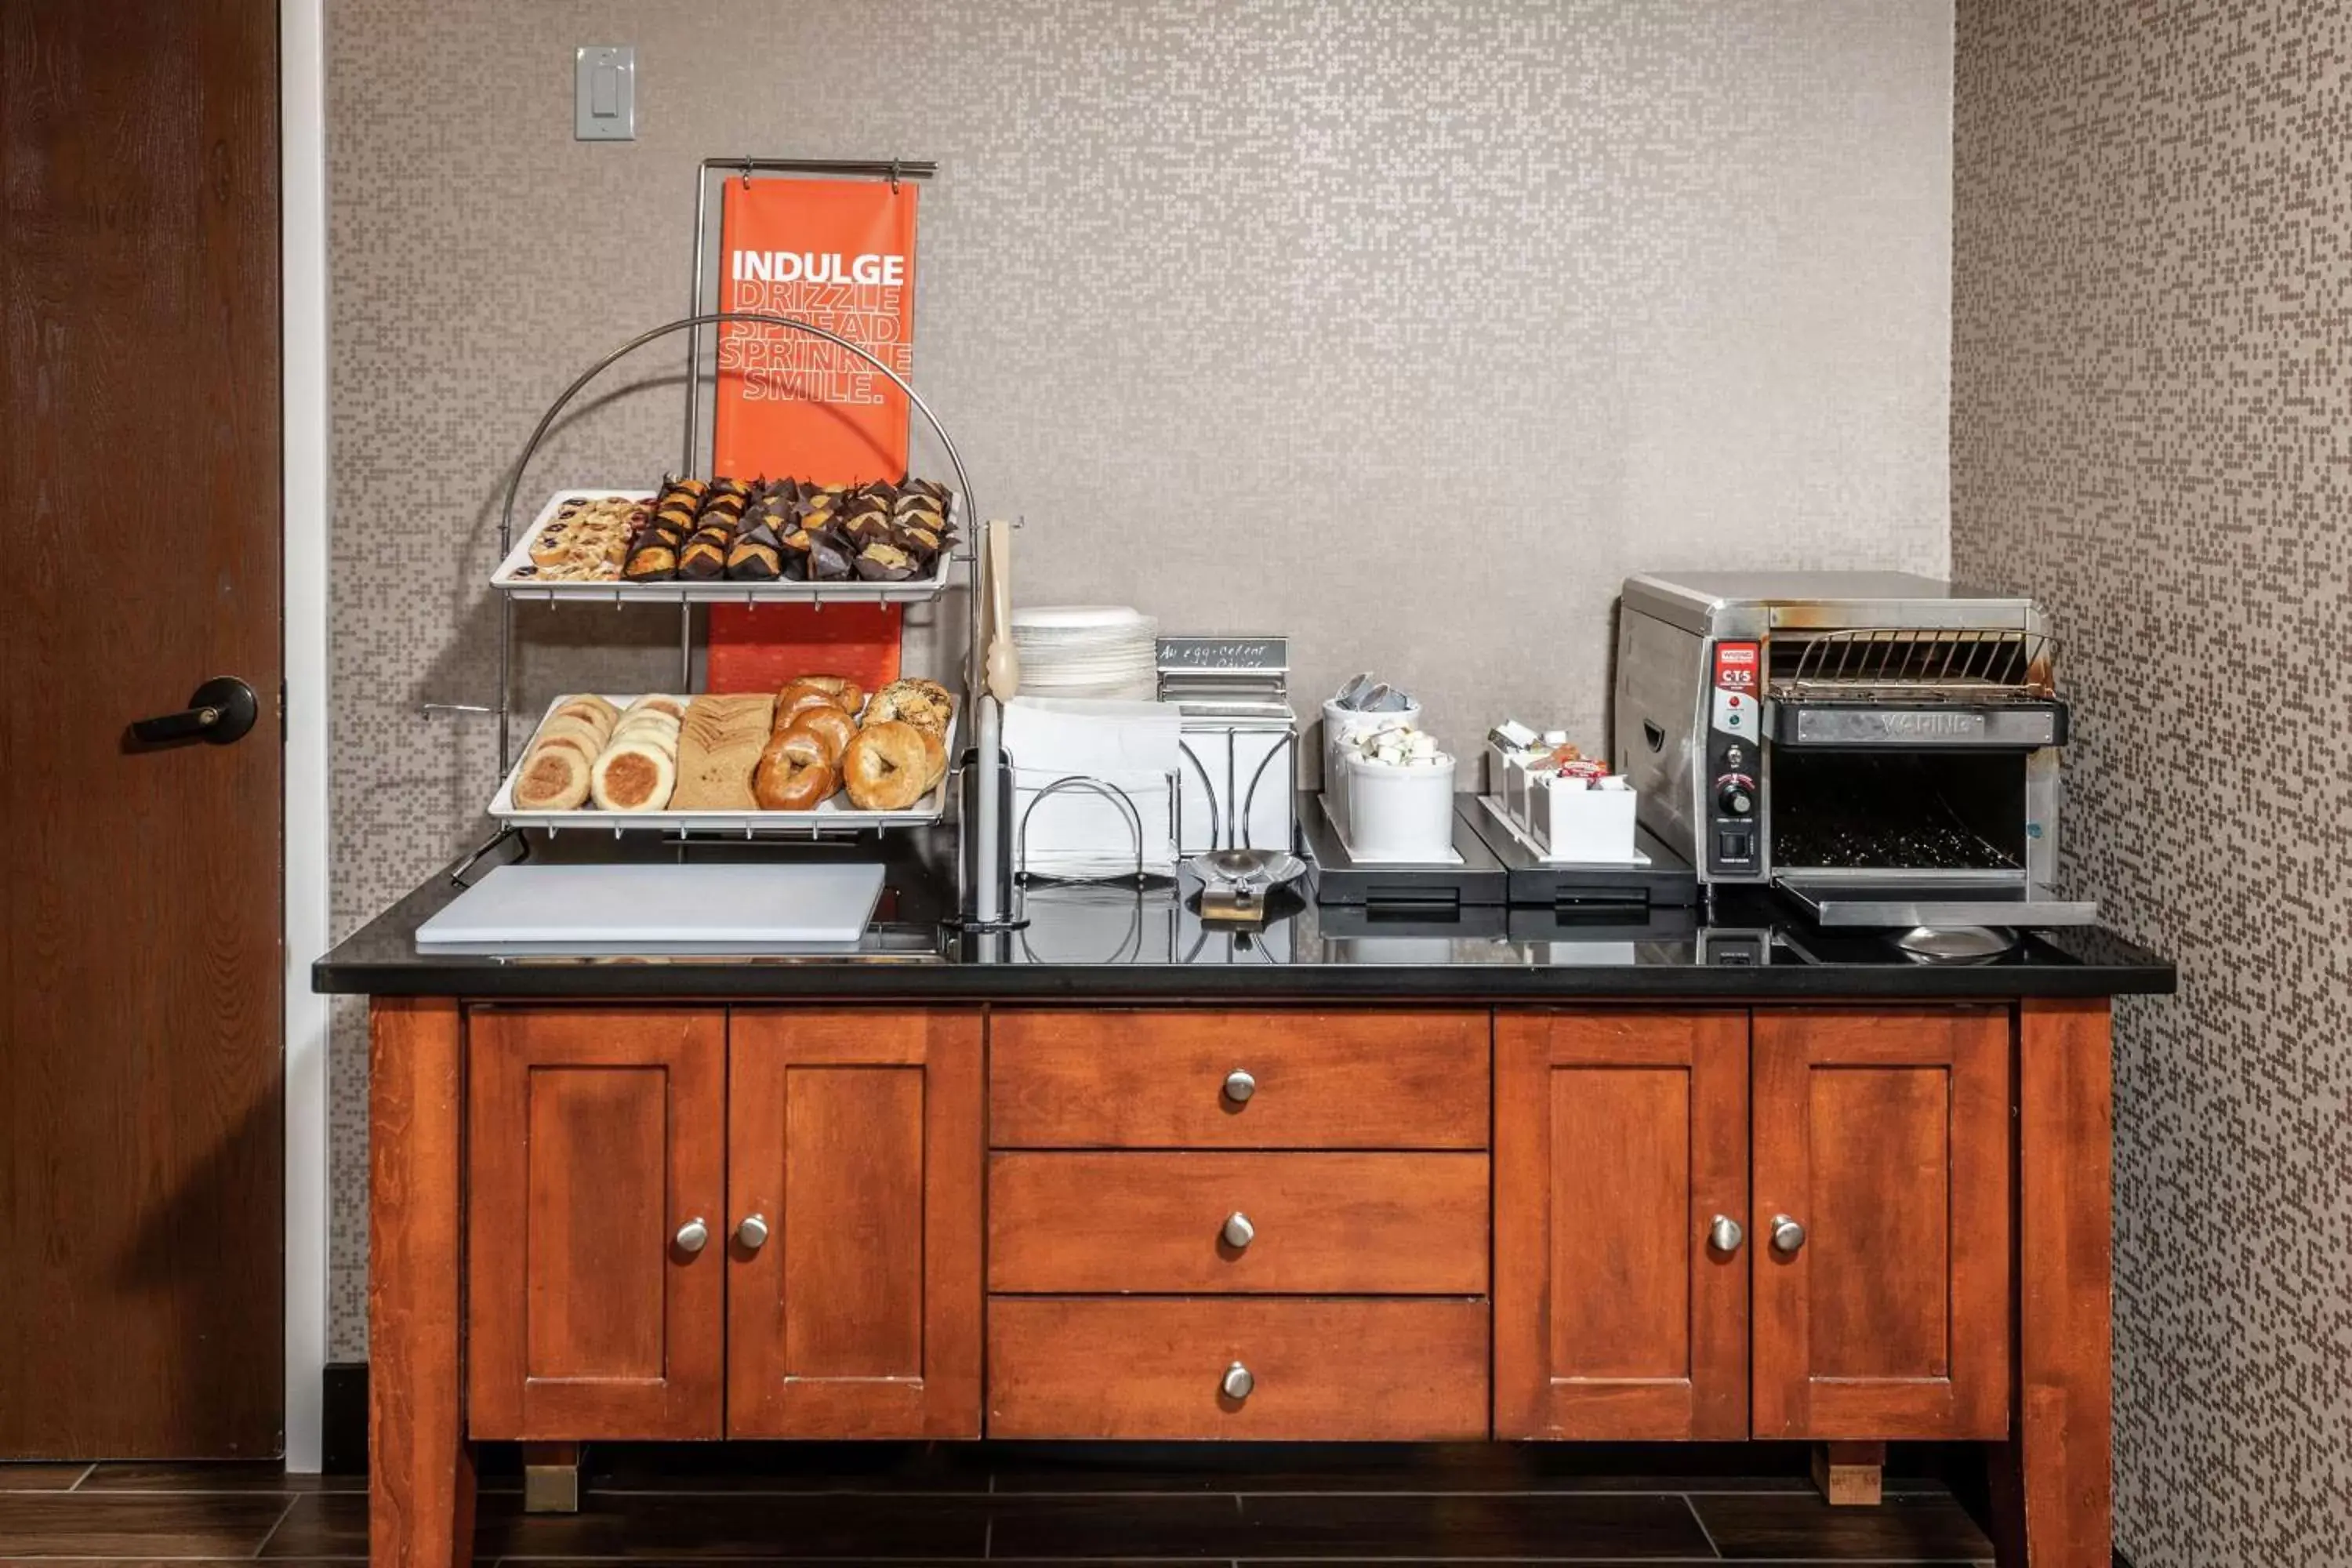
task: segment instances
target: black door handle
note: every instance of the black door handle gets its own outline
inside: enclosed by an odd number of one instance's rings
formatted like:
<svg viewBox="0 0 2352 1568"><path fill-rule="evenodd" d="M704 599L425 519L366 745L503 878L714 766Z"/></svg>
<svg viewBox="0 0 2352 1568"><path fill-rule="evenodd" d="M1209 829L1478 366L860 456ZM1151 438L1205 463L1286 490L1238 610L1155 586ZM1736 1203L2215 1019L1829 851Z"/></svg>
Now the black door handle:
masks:
<svg viewBox="0 0 2352 1568"><path fill-rule="evenodd" d="M257 698L250 687L236 678L214 678L198 686L183 711L135 721L131 727L131 737L142 744L156 745L196 738L215 745L235 742L253 728L258 715Z"/></svg>

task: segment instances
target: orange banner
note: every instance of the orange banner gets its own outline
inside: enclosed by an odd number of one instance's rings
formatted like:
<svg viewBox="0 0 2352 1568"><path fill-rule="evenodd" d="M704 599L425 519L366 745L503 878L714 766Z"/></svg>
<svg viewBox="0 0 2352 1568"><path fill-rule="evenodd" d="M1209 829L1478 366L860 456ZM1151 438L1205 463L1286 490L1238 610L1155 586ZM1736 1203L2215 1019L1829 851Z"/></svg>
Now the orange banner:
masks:
<svg viewBox="0 0 2352 1568"><path fill-rule="evenodd" d="M909 183L728 179L722 184L719 300L723 310L782 315L809 322L868 349L902 376L911 377L917 187ZM719 474L849 482L905 477L909 436L908 400L884 375L853 353L805 333L759 323L729 323L719 330L713 468ZM901 615L895 606L711 606L708 624L709 688L718 691L769 689L799 673L838 672L876 687L899 673Z"/></svg>

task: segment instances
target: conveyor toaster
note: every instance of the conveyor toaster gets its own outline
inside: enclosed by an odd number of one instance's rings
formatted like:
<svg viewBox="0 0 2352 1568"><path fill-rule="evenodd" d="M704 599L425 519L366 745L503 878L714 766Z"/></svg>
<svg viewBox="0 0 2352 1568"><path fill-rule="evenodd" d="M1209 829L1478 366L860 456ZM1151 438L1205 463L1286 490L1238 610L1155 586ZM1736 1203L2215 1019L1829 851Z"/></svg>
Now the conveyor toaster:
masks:
<svg viewBox="0 0 2352 1568"><path fill-rule="evenodd" d="M1772 884L1828 926L2048 926L2091 923L2096 906L2049 895L2057 850L2060 748L2067 742L2069 712L2055 686L2056 646L2030 599L1966 591L1927 577L1880 572L1644 574L1625 581L1618 637L1613 741L1618 765L1639 791L1641 821L1710 884Z"/></svg>

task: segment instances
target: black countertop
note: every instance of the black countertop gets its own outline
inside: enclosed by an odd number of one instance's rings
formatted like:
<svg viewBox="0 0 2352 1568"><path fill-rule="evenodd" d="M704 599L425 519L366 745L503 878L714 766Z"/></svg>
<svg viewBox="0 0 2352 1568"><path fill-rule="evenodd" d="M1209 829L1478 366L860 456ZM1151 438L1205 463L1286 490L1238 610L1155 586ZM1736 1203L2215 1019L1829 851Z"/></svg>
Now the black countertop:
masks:
<svg viewBox="0 0 2352 1568"><path fill-rule="evenodd" d="M314 988L324 993L486 997L809 997L884 999L1174 1000L1544 999L1583 997L1927 998L2092 997L2173 992L2177 977L2170 963L2101 928L2028 934L2018 948L1990 963L1946 966L1914 962L1879 935L1822 931L1769 892L1719 900L1714 911L1659 910L1646 924L1598 924L1542 910L1466 910L1454 921L1398 923L1314 903L1283 889L1265 931L1234 932L1202 925L1190 886L1041 885L1026 889L1024 930L981 937L951 933L939 923L952 909L951 835L943 832L889 839L885 892L874 923L857 949L722 957L460 956L418 951L415 931L458 892L446 868L337 946L313 966ZM578 833L531 842L536 860L836 855L871 859L875 845L833 848L658 845Z"/></svg>

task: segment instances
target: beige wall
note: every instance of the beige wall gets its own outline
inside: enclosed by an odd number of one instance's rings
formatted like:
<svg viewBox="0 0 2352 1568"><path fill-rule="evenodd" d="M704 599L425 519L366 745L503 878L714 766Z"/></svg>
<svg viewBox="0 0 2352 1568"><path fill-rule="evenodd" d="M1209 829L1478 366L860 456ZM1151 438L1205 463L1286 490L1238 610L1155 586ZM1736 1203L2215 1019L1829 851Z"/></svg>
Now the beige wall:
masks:
<svg viewBox="0 0 2352 1568"><path fill-rule="evenodd" d="M1508 710L1602 739L1610 602L1629 570L1705 564L1943 566L1946 559L1951 13L1948 0L1588 0L1580 4L1260 0L832 0L511 5L497 0L339 0L330 8L335 572L335 919L348 931L477 833L493 768L483 724L419 721L418 701L488 696L494 623L483 600L495 492L536 415L577 368L686 300L694 162L706 153L935 157L943 175L924 195L916 380L950 424L991 510L1024 516L1018 594L1024 602L1131 601L1175 629L1292 633L1305 696L1367 666L1423 693L1437 729L1459 743ZM527 487L648 478L675 452L677 389L656 385L571 426ZM356 1015L337 1027L335 1351L362 1348L364 1108ZM592 669L658 680L669 621L575 612L534 623L533 687ZM637 46L641 140L623 146L571 140L571 47L620 41Z"/></svg>
<svg viewBox="0 0 2352 1568"><path fill-rule="evenodd" d="M2070 753L2067 882L2182 963L2181 997L2125 1005L2118 1026L2116 1370L2118 1535L2140 1568L2338 1563L2352 1534L2352 789L2338 663L2352 619L2352 361L2346 354L2352 247L2352 163L2343 152L2352 87L2352 17L2341 7L2274 0L2160 7L2118 0L1962 0L1957 60L1952 525L1955 568L1970 578L2030 591L2053 607L2080 723Z"/></svg>

